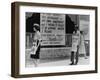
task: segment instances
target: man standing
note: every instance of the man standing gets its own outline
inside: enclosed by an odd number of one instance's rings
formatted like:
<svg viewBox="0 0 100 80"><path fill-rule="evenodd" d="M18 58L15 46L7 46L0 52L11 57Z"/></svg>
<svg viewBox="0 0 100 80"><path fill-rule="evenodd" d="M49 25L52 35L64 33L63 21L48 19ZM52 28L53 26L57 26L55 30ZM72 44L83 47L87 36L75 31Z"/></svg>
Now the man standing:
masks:
<svg viewBox="0 0 100 80"><path fill-rule="evenodd" d="M78 61L78 57L79 53L78 50L79 52L80 39L80 31L79 31L77 26L75 26L75 30L73 32L72 39L72 43L71 56L71 64L69 65L77 65Z"/></svg>

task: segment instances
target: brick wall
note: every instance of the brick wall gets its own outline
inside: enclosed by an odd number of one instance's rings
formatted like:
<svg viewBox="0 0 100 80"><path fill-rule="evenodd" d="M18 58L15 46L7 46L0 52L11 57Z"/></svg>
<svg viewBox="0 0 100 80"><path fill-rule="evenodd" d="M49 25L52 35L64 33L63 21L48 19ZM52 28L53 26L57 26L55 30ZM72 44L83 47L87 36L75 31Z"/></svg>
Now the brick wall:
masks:
<svg viewBox="0 0 100 80"><path fill-rule="evenodd" d="M63 48L41 48L40 55L40 57L41 59L46 58L53 58L62 57L60 58L65 57L69 57L70 55L70 48L66 47L61 47Z"/></svg>

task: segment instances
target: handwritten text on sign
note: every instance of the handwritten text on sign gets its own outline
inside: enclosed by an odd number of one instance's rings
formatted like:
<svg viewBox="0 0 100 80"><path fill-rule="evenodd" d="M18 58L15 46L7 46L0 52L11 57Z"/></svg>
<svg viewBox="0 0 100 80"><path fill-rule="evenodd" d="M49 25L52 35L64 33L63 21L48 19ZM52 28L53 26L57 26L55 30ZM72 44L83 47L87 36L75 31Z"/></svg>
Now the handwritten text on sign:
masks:
<svg viewBox="0 0 100 80"><path fill-rule="evenodd" d="M41 16L40 21L40 27L43 43L42 41L42 45L65 45L65 15L60 14L46 13L41 13L40 16Z"/></svg>

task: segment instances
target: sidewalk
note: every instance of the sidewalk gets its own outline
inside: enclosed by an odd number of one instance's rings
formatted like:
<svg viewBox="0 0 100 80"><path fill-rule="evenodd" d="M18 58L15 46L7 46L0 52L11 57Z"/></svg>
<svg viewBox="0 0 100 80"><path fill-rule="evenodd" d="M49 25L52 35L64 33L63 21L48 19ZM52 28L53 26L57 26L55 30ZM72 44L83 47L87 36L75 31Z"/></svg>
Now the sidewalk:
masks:
<svg viewBox="0 0 100 80"><path fill-rule="evenodd" d="M70 63L70 59L65 59L67 58L59 59L61 58L57 59L59 58L55 59L41 59L37 67L44 67L57 66L71 66L69 65ZM77 65L88 65L89 63L89 56L86 60L84 57L79 57L79 61ZM31 59L27 61L26 67L34 67L34 60Z"/></svg>

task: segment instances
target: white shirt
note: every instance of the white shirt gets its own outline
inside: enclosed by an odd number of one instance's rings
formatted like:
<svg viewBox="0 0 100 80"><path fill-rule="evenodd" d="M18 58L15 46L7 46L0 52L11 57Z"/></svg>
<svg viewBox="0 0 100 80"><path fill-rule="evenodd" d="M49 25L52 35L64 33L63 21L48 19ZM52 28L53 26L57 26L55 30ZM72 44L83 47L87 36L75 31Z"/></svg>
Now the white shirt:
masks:
<svg viewBox="0 0 100 80"><path fill-rule="evenodd" d="M41 40L41 35L39 31L37 31L34 36L34 40Z"/></svg>
<svg viewBox="0 0 100 80"><path fill-rule="evenodd" d="M80 32L78 31L75 33L73 33L72 38L72 51L77 52L77 47L80 43Z"/></svg>

